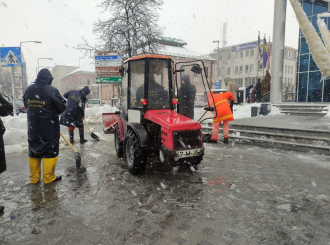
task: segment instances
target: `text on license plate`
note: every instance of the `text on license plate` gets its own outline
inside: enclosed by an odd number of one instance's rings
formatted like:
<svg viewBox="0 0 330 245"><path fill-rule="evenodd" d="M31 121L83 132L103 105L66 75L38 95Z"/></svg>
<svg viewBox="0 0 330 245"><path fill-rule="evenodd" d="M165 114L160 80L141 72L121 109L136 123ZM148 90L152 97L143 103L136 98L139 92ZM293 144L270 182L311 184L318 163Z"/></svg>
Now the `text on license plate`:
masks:
<svg viewBox="0 0 330 245"><path fill-rule="evenodd" d="M176 155L178 158L182 158L191 157L198 156L202 154L202 149L193 149L195 150L190 150L178 151L177 150Z"/></svg>

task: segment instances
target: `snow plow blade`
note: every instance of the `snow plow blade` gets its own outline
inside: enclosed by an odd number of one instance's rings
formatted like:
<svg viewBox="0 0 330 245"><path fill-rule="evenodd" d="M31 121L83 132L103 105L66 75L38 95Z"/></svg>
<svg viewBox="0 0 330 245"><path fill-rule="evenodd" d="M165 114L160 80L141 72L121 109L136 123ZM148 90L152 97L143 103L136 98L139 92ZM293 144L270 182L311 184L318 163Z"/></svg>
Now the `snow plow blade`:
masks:
<svg viewBox="0 0 330 245"><path fill-rule="evenodd" d="M110 134L114 133L116 121L120 120L120 118L119 114L111 113L102 113L102 118L104 126L103 130L105 134Z"/></svg>

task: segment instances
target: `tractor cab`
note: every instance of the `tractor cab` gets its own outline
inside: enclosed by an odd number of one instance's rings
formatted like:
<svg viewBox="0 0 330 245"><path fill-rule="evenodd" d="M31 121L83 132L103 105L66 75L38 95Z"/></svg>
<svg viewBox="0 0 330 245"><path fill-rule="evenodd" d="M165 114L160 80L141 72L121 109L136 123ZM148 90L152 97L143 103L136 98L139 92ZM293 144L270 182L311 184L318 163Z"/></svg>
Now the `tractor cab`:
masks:
<svg viewBox="0 0 330 245"><path fill-rule="evenodd" d="M133 174L144 172L148 154L153 152L157 154L162 162L166 161L176 165L185 163L196 166L201 162L204 152L200 122L208 118L213 118L215 112L205 111L205 107L210 108L209 101L213 99L209 92L210 90L205 73L203 61L186 62L174 64L173 60L168 56L160 55L142 55L136 57L132 57L125 61L120 70L122 77L121 101L119 114L114 127L116 153L120 157L124 157L128 170ZM198 104L194 104L197 93L201 97Z"/></svg>

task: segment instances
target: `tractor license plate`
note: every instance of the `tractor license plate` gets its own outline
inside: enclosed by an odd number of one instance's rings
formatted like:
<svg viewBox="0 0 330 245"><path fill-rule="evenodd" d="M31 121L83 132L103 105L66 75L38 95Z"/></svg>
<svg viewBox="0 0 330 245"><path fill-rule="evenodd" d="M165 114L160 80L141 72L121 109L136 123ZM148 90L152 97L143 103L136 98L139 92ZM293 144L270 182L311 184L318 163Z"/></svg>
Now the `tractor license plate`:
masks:
<svg viewBox="0 0 330 245"><path fill-rule="evenodd" d="M176 153L176 157L179 158L184 158L198 156L202 154L203 150L204 149L192 149L194 150L190 150L178 151Z"/></svg>

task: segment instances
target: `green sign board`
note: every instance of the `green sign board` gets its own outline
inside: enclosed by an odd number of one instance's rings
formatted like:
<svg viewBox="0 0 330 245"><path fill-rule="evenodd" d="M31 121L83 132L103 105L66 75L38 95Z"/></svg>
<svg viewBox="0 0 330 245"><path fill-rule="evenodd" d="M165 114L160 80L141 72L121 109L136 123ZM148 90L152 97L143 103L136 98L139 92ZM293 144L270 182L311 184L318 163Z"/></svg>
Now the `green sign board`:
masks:
<svg viewBox="0 0 330 245"><path fill-rule="evenodd" d="M122 82L122 77L96 77L96 83L118 83Z"/></svg>

